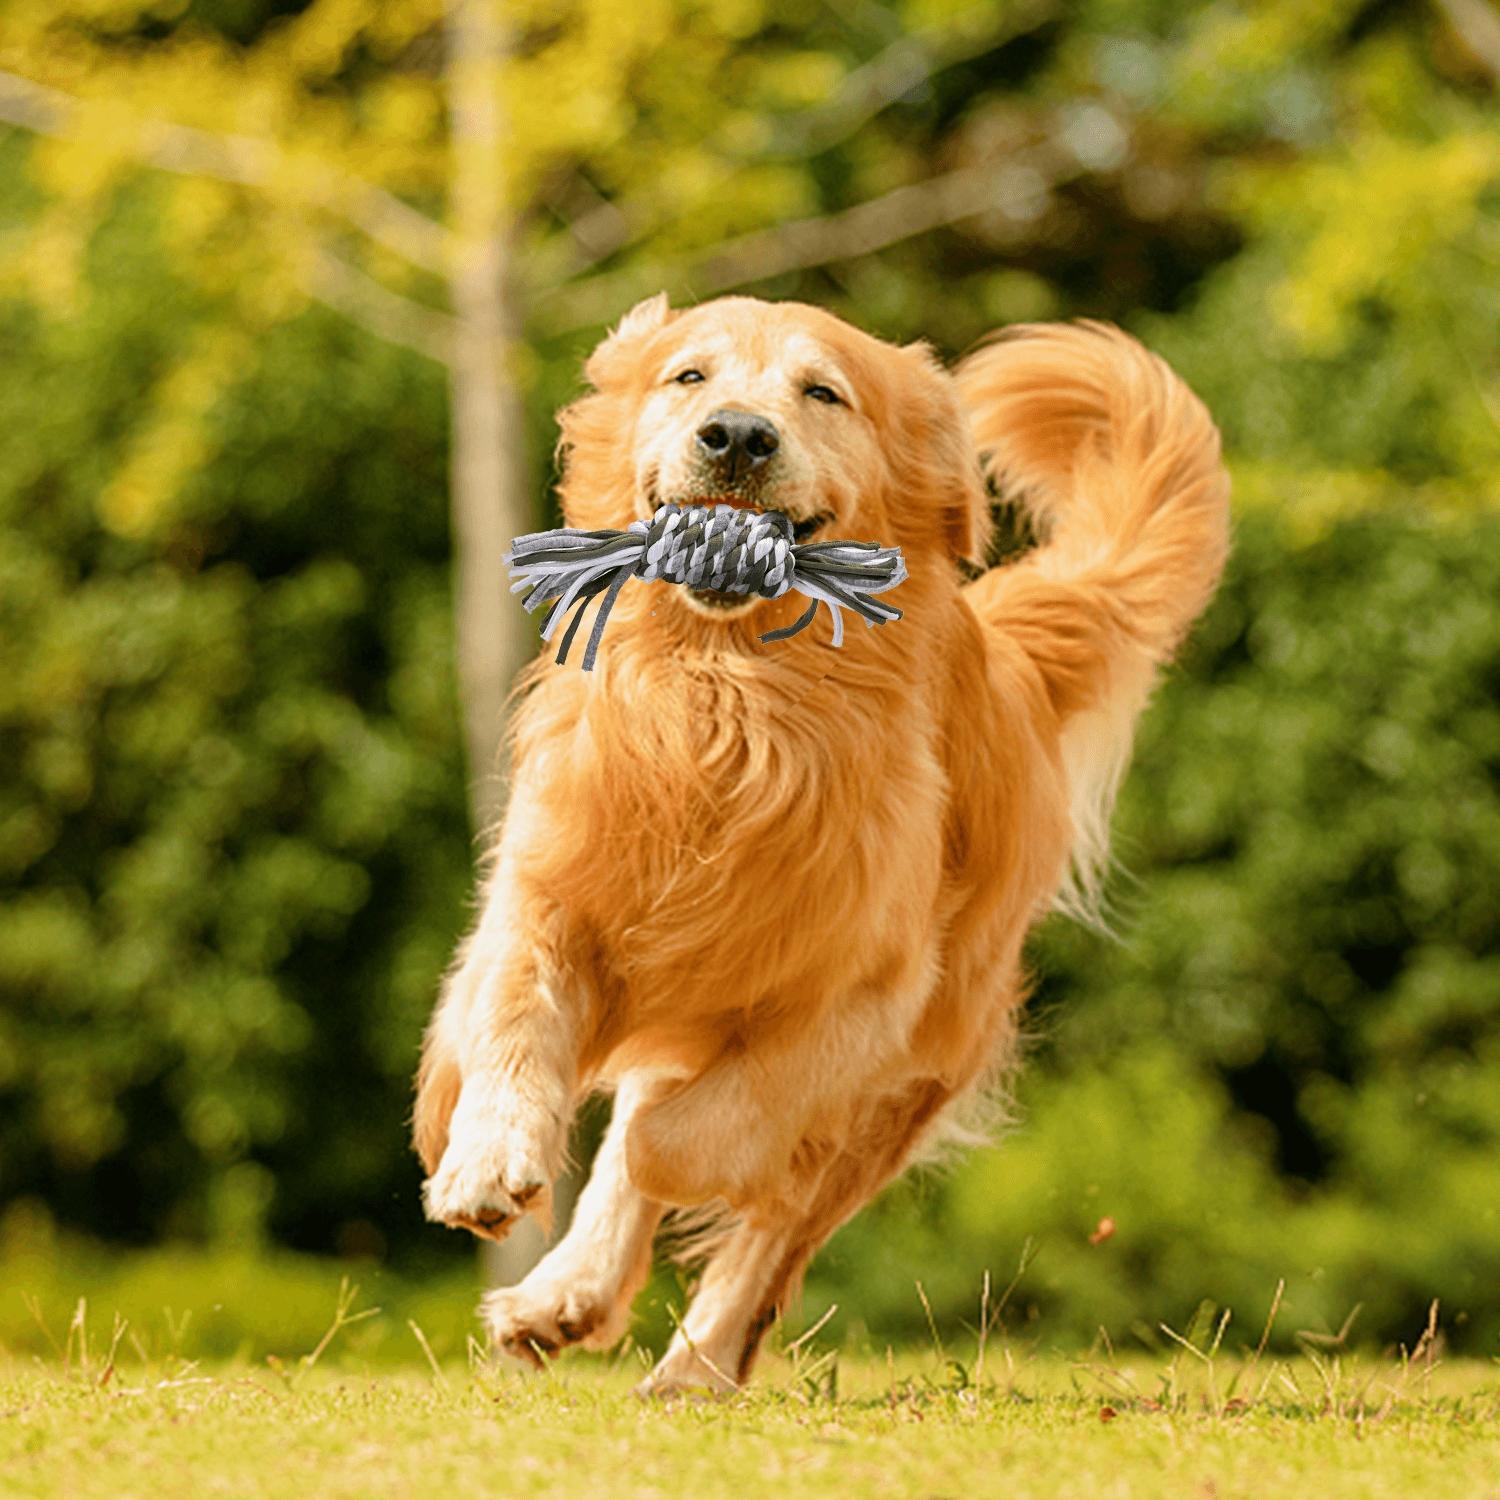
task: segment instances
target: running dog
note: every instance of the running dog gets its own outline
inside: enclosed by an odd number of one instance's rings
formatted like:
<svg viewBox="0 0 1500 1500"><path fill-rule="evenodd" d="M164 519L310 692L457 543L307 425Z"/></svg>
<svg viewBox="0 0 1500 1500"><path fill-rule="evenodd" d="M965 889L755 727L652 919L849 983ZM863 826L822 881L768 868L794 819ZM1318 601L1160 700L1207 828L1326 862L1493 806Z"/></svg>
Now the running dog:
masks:
<svg viewBox="0 0 1500 1500"><path fill-rule="evenodd" d="M1053 906L1089 911L1107 862L1110 812L1153 679L1212 595L1227 551L1229 489L1216 428L1201 403L1162 362L1122 332L1094 323L1009 328L947 372L926 346L885 344L816 307L735 297L676 311L660 296L633 309L585 364L590 391L561 413L562 509L569 526L620 529L665 501L771 508L791 517L798 540L848 538L901 547L909 578L886 596L905 617L877 631L854 625L838 650L821 623L773 646L757 637L790 623L807 602L640 583L621 595L593 673L541 657L523 674L511 719L510 800L486 870L478 923L462 946L426 1035L414 1114L429 1218L498 1239L528 1212L547 1221L575 1107L591 1091L613 1092L612 1119L566 1235L520 1285L490 1293L482 1311L495 1345L534 1361L573 1342L602 1348L623 1335L665 1211L716 1207L722 1218L691 1308L644 1390L735 1389L818 1245L947 1131L1011 1064L1026 984L1021 955L1027 930ZM965 582L961 560L983 560L991 528L986 477L1028 507L1040 545Z"/></svg>

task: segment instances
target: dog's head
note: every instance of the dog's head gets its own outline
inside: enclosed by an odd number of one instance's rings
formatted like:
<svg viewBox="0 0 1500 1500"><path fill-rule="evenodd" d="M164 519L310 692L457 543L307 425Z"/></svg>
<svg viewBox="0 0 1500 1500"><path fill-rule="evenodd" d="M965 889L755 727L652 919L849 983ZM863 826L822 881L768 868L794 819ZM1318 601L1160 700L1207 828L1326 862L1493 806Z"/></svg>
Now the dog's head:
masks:
<svg viewBox="0 0 1500 1500"><path fill-rule="evenodd" d="M663 294L634 308L588 360L584 371L594 390L562 413L563 501L570 525L617 528L650 515L661 502L733 505L781 511L792 519L797 539L871 540L901 546L911 569L930 558L972 557L983 548L987 512L977 457L949 378L926 347L888 345L811 306L734 297L675 312ZM682 592L686 608L721 617L749 613L763 601L705 590Z"/></svg>

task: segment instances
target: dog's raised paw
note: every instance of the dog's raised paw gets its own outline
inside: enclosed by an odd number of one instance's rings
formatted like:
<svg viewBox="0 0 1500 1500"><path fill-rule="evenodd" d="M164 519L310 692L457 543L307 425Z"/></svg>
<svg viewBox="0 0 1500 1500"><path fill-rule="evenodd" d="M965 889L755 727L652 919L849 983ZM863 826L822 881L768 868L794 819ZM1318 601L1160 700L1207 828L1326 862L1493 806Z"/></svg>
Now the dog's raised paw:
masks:
<svg viewBox="0 0 1500 1500"><path fill-rule="evenodd" d="M423 1186L424 1211L429 1220L467 1229L483 1237L501 1241L524 1215L532 1214L550 1229L553 1169L545 1154L525 1133L508 1129L488 1140L471 1131L453 1133L437 1170Z"/></svg>

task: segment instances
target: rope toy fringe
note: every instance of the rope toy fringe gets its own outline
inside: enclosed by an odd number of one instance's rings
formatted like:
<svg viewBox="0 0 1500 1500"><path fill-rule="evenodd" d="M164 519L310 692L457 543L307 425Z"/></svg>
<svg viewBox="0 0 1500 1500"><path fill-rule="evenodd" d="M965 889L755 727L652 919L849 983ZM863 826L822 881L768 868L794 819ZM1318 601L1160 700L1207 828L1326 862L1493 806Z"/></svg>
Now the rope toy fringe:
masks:
<svg viewBox="0 0 1500 1500"><path fill-rule="evenodd" d="M530 613L553 599L541 636L549 642L567 610L578 604L555 659L563 665L589 600L602 593L581 667L592 671L607 618L624 583L632 576L773 599L794 588L812 601L794 624L760 636L762 643L788 638L811 624L821 603L828 605L833 621L833 646L843 645L842 607L855 611L871 626L902 617L900 609L872 597L903 582L908 575L900 550L868 542L832 541L796 544L791 519L779 511L758 512L723 504L713 506L660 504L650 521L634 520L626 530L560 528L516 537L503 559L512 573L511 593L527 593L522 603Z"/></svg>

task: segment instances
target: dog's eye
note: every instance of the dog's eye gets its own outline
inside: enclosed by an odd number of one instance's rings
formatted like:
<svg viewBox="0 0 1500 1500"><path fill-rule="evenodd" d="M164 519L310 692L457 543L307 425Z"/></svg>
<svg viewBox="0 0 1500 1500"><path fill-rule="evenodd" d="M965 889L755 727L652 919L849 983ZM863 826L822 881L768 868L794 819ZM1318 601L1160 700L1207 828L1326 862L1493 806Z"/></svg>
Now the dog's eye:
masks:
<svg viewBox="0 0 1500 1500"><path fill-rule="evenodd" d="M695 368L691 368L683 371L674 377L674 383L681 385L688 385L702 383L705 379L703 372Z"/></svg>
<svg viewBox="0 0 1500 1500"><path fill-rule="evenodd" d="M825 404L834 405L842 404L841 397L827 385L814 384L806 387L804 391L804 395Z"/></svg>

